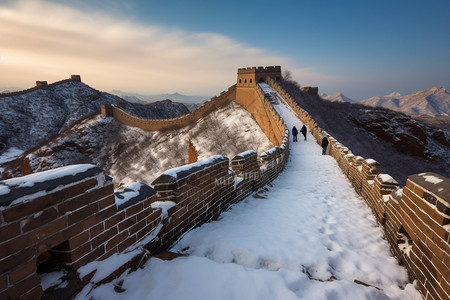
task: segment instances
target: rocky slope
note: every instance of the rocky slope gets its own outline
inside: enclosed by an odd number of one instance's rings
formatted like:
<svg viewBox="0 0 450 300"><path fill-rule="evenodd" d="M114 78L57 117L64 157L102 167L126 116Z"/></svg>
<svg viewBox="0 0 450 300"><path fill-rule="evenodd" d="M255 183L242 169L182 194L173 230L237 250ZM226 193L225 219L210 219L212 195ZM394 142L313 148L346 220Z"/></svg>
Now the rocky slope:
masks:
<svg viewBox="0 0 450 300"><path fill-rule="evenodd" d="M116 188L120 189L134 182L151 183L159 174L168 169L188 163L188 141L190 140L196 149L200 159L219 154L232 158L238 153L251 149L260 153L273 147L252 116L244 109L235 103L231 104L212 113L190 126L177 130L169 130L157 132L146 131L136 128L123 125L113 118L100 115L89 117L70 128L44 145L26 154L16 161L9 163L4 173L4 177L20 176L21 170L25 173L41 171L71 164L88 163L94 164L104 169L107 174L113 177Z"/></svg>
<svg viewBox="0 0 450 300"><path fill-rule="evenodd" d="M331 135L351 149L354 154L377 160L382 166L382 172L392 175L400 184L405 184L406 180L409 175L430 171L438 173L450 178L450 134L445 130L433 128L405 114L383 108L366 106L359 104L332 102L316 97L304 94L292 84L288 82L281 83L302 108L309 112L319 125Z"/></svg>
<svg viewBox="0 0 450 300"><path fill-rule="evenodd" d="M169 118L179 116L190 112L183 104L165 101L143 105L128 102L116 96L98 91L81 82L67 81L60 84L52 84L46 89L39 89L13 96L0 95L0 150L0 154L10 148L16 148L25 151L43 142L73 125L87 116L100 113L100 104L105 103L110 103L118 102L130 112L139 116L147 118Z"/></svg>

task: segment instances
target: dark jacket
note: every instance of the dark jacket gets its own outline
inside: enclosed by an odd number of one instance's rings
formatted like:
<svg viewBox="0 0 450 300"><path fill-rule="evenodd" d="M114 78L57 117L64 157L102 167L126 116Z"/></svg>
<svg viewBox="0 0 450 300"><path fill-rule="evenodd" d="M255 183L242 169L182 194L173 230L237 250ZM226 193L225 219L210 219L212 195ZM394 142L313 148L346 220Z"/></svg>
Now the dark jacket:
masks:
<svg viewBox="0 0 450 300"><path fill-rule="evenodd" d="M301 133L305 135L307 133L307 129L305 125L303 125L300 131L301 131Z"/></svg>
<svg viewBox="0 0 450 300"><path fill-rule="evenodd" d="M322 144L321 142L322 147L327 147L329 142L328 141L328 140L325 136L322 140Z"/></svg>
<svg viewBox="0 0 450 300"><path fill-rule="evenodd" d="M298 136L298 131L296 127L294 126L292 129L292 135L296 136L297 134Z"/></svg>

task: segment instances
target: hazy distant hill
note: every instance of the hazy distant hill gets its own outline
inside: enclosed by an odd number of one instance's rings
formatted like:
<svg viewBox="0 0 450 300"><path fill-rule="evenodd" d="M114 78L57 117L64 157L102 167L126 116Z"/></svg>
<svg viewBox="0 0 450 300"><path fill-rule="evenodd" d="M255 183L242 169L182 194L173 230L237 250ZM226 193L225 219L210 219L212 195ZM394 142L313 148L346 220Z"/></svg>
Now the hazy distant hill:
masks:
<svg viewBox="0 0 450 300"><path fill-rule="evenodd" d="M382 107L398 111L414 116L419 115L438 116L442 116L443 114L450 115L450 94L442 87L433 87L433 88L417 92L403 96L399 93L395 92L385 96L376 96L361 101L360 103L371 106Z"/></svg>
<svg viewBox="0 0 450 300"><path fill-rule="evenodd" d="M129 93L118 90L112 90L112 94L119 96L125 100L134 102L139 103L146 103L164 100L168 99L176 102L187 103L201 103L207 100L211 99L211 97L199 96L189 96L183 95L178 93L168 94L144 95L135 93Z"/></svg>
<svg viewBox="0 0 450 300"><path fill-rule="evenodd" d="M340 92L338 92L331 95L329 95L323 94L322 97L325 101L326 100L334 102L355 102L355 100L353 100L345 96Z"/></svg>

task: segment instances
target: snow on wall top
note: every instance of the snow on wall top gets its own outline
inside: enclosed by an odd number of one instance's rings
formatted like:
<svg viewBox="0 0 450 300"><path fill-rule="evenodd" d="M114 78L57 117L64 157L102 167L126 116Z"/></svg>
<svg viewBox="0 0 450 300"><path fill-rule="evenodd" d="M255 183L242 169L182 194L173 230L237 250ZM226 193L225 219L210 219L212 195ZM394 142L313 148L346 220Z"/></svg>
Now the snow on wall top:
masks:
<svg viewBox="0 0 450 300"><path fill-rule="evenodd" d="M153 181L152 185L155 185L161 183L175 182L205 169L218 163L228 161L227 157L220 155L216 155L200 161L193 163L170 169L166 171Z"/></svg>
<svg viewBox="0 0 450 300"><path fill-rule="evenodd" d="M398 182L391 176L387 174L379 174L377 177L378 180L383 184L387 184L398 185Z"/></svg>
<svg viewBox="0 0 450 300"><path fill-rule="evenodd" d="M252 150L247 150L247 151L237 154L234 159L243 159L253 155L257 155L256 151Z"/></svg>
<svg viewBox="0 0 450 300"><path fill-rule="evenodd" d="M430 172L425 172L427 173L422 173L414 175L409 176L408 179L409 180L420 186L425 190L431 193L440 198L447 204L446 206L450 207L450 179L438 174Z"/></svg>
<svg viewBox="0 0 450 300"><path fill-rule="evenodd" d="M72 165L50 170L10 179L0 181L0 206L8 206L16 199L43 191L47 192L54 189L59 186L68 184L85 179L87 177L92 177L104 171L95 165L87 164L80 164L78 165Z"/></svg>
<svg viewBox="0 0 450 300"><path fill-rule="evenodd" d="M115 203L119 211L138 202L146 199L156 194L156 191L152 187L148 185L143 183L138 182L132 184L126 188L125 188L114 193L115 197Z"/></svg>

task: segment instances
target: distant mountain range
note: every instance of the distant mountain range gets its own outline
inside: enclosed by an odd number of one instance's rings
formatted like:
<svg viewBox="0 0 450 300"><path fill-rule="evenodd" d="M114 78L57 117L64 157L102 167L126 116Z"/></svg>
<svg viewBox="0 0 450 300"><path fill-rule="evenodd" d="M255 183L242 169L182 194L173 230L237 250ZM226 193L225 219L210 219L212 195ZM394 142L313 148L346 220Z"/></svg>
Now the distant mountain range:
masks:
<svg viewBox="0 0 450 300"><path fill-rule="evenodd" d="M355 102L355 100L353 100L345 96L340 92L338 92L331 95L322 94L322 98L325 100L331 101L334 102Z"/></svg>
<svg viewBox="0 0 450 300"><path fill-rule="evenodd" d="M120 97L128 101L144 104L157 101L165 100L169 99L175 102L188 103L202 103L211 99L211 97L205 96L188 96L177 93L167 94L145 95L134 93L129 93L118 90L112 90L111 93Z"/></svg>
<svg viewBox="0 0 450 300"><path fill-rule="evenodd" d="M353 100L345 96L340 92L330 95L322 94L323 99L335 102L348 102L359 103L370 106L377 107L382 107L401 112L413 116L424 115L434 117L450 116L450 94L442 87L435 87L403 96L400 93L396 92L383 96L377 96L359 101Z"/></svg>

